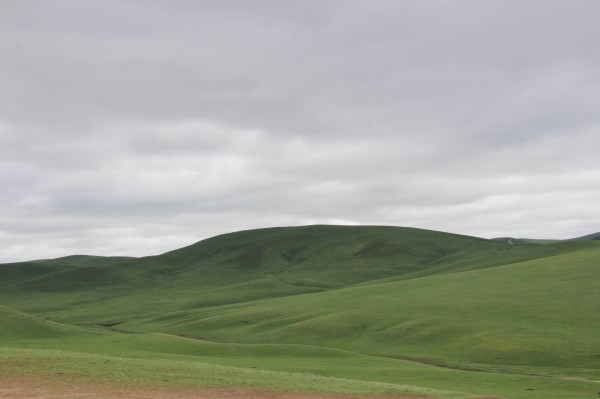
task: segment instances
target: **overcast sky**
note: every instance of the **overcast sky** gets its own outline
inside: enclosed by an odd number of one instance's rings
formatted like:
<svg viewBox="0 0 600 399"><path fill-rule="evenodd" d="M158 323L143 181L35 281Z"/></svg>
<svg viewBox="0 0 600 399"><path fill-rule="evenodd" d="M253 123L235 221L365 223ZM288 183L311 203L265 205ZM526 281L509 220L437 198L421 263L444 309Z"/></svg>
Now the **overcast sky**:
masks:
<svg viewBox="0 0 600 399"><path fill-rule="evenodd" d="M172 0L19 0L0 3L0 262L48 258L77 253L138 256L162 253L220 233L260 227L330 223L410 226L485 237L506 236L546 238L568 238L600 231L600 2L596 0L306 0L216 0L212 1Z"/></svg>

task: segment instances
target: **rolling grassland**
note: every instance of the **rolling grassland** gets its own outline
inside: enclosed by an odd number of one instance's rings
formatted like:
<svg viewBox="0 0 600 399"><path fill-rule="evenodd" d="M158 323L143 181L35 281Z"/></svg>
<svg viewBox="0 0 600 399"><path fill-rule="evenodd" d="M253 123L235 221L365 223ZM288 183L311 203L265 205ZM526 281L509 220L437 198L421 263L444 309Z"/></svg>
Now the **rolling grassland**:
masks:
<svg viewBox="0 0 600 399"><path fill-rule="evenodd" d="M592 398L600 388L600 295L600 241L589 239L517 244L412 228L361 226L306 226L300 227L260 229L222 235L161 255L143 258L74 256L65 258L0 265L0 378L28 378L55 383L139 384L164 389L192 387L240 387L284 391L373 395L401 395L446 398Z"/></svg>

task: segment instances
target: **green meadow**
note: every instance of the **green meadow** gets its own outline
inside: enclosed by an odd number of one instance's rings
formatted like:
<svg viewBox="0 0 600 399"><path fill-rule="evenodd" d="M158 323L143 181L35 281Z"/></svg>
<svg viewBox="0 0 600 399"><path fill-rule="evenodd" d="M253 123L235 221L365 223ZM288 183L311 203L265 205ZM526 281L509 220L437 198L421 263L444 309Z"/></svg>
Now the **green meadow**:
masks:
<svg viewBox="0 0 600 399"><path fill-rule="evenodd" d="M600 242L592 235L566 241L494 240L409 228L365 226L308 226L262 229L221 235L162 255L140 258L79 256L0 265L0 378L26 377L54 383L80 383L138 384L165 389L192 387L246 387L299 392L346 393L361 395L407 395L440 398L592 398L600 388Z"/></svg>

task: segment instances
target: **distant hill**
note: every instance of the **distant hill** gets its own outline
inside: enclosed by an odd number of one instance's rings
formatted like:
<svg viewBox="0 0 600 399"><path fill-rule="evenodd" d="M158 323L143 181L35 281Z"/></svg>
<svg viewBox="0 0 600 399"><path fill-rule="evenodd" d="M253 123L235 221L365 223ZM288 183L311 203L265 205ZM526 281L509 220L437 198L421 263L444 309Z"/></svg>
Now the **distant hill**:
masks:
<svg viewBox="0 0 600 399"><path fill-rule="evenodd" d="M525 238L503 237L494 238L491 240L495 241L510 244L547 244L554 243L562 241L577 241L596 240L600 240L600 232L574 238L562 240L554 239L537 239Z"/></svg>
<svg viewBox="0 0 600 399"><path fill-rule="evenodd" d="M34 281L39 278L55 273L64 272L90 266L113 265L129 259L134 259L136 258L118 257L106 257L79 255L74 255L55 259L39 260L5 264L0 264L0 288L28 281Z"/></svg>
<svg viewBox="0 0 600 399"><path fill-rule="evenodd" d="M566 241L567 240L544 239L517 238L511 237L501 237L492 239L491 240L508 244L547 244L554 243L562 241Z"/></svg>
<svg viewBox="0 0 600 399"><path fill-rule="evenodd" d="M572 239L573 240L600 240L600 232L596 233L595 233L587 235Z"/></svg>

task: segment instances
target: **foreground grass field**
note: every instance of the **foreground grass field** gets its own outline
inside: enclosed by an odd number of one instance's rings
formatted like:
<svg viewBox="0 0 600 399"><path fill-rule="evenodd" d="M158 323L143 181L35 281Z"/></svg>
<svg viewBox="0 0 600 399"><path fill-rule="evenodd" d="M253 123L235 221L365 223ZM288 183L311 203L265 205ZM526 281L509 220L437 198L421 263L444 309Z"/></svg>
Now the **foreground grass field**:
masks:
<svg viewBox="0 0 600 399"><path fill-rule="evenodd" d="M0 378L27 378L66 383L71 381L140 384L165 389L188 387L240 387L306 392L425 396L443 398L493 397L504 398L568 398L591 397L600 389L600 294L597 282L600 272L600 242L591 240L515 245L470 237L407 228L312 226L256 230L219 236L167 254L145 258L108 258L80 256L0 266L0 302L8 307L0 307Z"/></svg>
<svg viewBox="0 0 600 399"><path fill-rule="evenodd" d="M138 351L127 355L108 355L86 352L77 352L45 349L39 350L10 348L0 351L3 364L12 364L10 372L6 372L7 368L3 368L2 378L27 375L35 381L51 381L55 383L89 383L122 384L126 386L150 386L160 389L213 388L234 387L278 391L287 391L311 393L336 393L366 395L400 395L448 398L467 398L473 396L463 394L416 387L408 385L359 380L340 377L329 377L311 373L292 371L270 371L268 365L272 360L259 354L258 364L267 365L266 369L256 367L222 366L216 358L193 358L182 356L170 356L149 352ZM309 353L293 353L286 357L286 362L299 361L305 363L310 363Z"/></svg>
<svg viewBox="0 0 600 399"><path fill-rule="evenodd" d="M558 398L587 397L598 386L592 382L581 381L568 376L533 376L525 374L486 373L437 367L424 364L315 347L296 345L249 345L208 343L158 334L146 334L139 336L106 334L98 336L64 340L17 341L0 350L0 378L26 378L33 382L45 381L54 384L86 383L152 387L163 389L233 387L314 393L340 393L366 395L401 395L443 398L470 398L490 395L513 398L543 397Z"/></svg>

